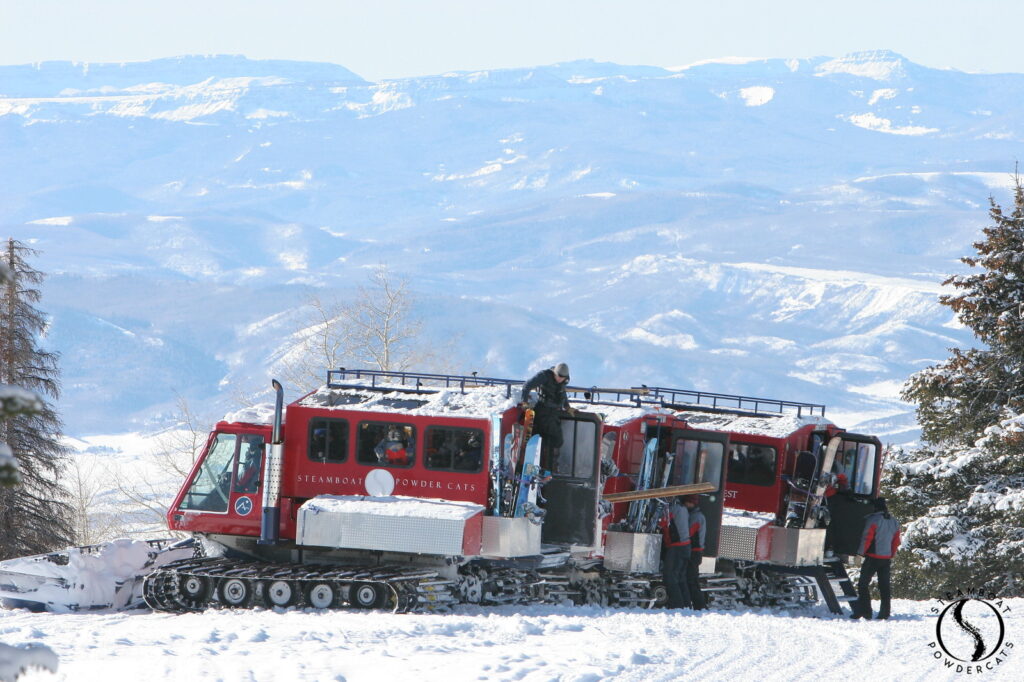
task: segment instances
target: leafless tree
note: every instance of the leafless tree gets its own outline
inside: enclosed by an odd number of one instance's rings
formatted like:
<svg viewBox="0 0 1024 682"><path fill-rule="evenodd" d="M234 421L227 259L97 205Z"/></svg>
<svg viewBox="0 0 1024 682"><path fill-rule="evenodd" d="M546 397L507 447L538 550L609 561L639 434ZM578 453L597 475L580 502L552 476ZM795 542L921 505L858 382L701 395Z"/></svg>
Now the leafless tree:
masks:
<svg viewBox="0 0 1024 682"><path fill-rule="evenodd" d="M69 491L69 500L73 513L72 521L75 545L92 545L126 536L127 529L122 516L115 509L104 508L102 500L104 493L109 492L109 487L102 479L108 480L105 469L94 460L87 460L80 456L71 458L65 473L65 484Z"/></svg>
<svg viewBox="0 0 1024 682"><path fill-rule="evenodd" d="M182 396L177 397L177 426L166 431L156 439L154 448L143 456L141 466L115 470L110 472L115 487L122 498L120 509L122 518L130 520L133 525L166 528L166 512L179 486L184 482L205 444L214 420L196 415Z"/></svg>
<svg viewBox="0 0 1024 682"><path fill-rule="evenodd" d="M417 304L406 279L394 277L385 265L380 265L370 274L367 286L360 286L350 301L330 301L314 295L307 302L309 312L295 336L300 342L281 359L280 367L286 383L303 392L322 385L326 369L345 366L397 371L418 367L436 366L436 356L421 338L422 324L416 312Z"/></svg>

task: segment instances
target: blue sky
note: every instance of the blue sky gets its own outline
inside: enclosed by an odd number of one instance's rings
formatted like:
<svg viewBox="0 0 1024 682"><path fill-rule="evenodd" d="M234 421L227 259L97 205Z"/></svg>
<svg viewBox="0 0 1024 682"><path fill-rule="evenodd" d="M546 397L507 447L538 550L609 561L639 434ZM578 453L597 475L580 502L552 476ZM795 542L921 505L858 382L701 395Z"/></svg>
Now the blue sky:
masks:
<svg viewBox="0 0 1024 682"><path fill-rule="evenodd" d="M0 0L0 64L19 64L46 60L101 61L132 61L187 54L242 54L249 57L325 61L340 64L371 80L469 70L538 65L585 58L629 64L676 66L717 57L785 57L838 56L858 50L891 49L924 66L988 72L1024 72L1024 50L1019 50L1019 31L1024 22L1024 3L1008 0L858 0L850 3L827 0L636 0L617 2L601 0L273 0Z"/></svg>

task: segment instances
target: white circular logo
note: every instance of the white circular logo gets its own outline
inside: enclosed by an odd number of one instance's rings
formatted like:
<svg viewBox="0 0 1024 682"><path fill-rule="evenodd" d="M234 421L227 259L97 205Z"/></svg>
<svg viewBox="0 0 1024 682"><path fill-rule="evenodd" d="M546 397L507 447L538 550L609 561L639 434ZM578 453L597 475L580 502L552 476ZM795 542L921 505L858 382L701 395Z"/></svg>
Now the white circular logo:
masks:
<svg viewBox="0 0 1024 682"><path fill-rule="evenodd" d="M375 497L388 496L393 493L395 486L395 480L392 474L388 470L382 469L375 469L368 473L365 479L365 486L367 494Z"/></svg>

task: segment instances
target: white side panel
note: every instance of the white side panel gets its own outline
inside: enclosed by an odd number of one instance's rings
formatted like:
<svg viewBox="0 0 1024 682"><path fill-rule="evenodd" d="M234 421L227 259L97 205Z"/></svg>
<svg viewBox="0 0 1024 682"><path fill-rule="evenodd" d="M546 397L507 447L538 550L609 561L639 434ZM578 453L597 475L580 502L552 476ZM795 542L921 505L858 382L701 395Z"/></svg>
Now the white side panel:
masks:
<svg viewBox="0 0 1024 682"><path fill-rule="evenodd" d="M484 516L482 534L482 555L489 557L504 558L539 555L541 551L541 526L524 517L504 517Z"/></svg>
<svg viewBox="0 0 1024 682"><path fill-rule="evenodd" d="M475 504L394 497L356 497L322 496L308 501L299 508L297 520L297 545L443 555L462 555L466 530L471 518L483 512L483 507Z"/></svg>

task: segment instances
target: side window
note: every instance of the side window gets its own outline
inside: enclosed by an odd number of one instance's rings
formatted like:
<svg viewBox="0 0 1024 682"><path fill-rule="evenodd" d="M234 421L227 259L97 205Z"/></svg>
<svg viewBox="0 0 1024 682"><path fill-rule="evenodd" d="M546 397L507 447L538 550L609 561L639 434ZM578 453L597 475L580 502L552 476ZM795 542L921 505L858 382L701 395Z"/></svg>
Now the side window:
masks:
<svg viewBox="0 0 1024 682"><path fill-rule="evenodd" d="M858 450L856 474L854 478L854 492L858 494L870 494L873 492L875 461L876 459L876 445L867 443L859 443Z"/></svg>
<svg viewBox="0 0 1024 682"><path fill-rule="evenodd" d="M563 443L558 452L554 474L565 477L585 479L591 479L594 475L594 456L597 445L598 428L594 422L565 419L560 422L563 434Z"/></svg>
<svg viewBox="0 0 1024 682"><path fill-rule="evenodd" d="M349 425L347 421L338 419L315 418L310 421L309 430L308 450L307 455L311 461L337 463L344 462L347 457L349 437Z"/></svg>
<svg viewBox="0 0 1024 682"><path fill-rule="evenodd" d="M256 493L259 487L265 443L262 435L251 434L242 436L241 445L239 449L237 469L235 478L234 493Z"/></svg>
<svg viewBox="0 0 1024 682"><path fill-rule="evenodd" d="M452 427L440 427L432 426L427 428L425 433L424 460L427 469L436 470L443 470L475 473L481 471L483 462L483 431L479 429Z"/></svg>
<svg viewBox="0 0 1024 682"><path fill-rule="evenodd" d="M411 467L414 461L415 447L415 427L408 424L381 422L363 422L358 425L357 460L360 464L387 467Z"/></svg>
<svg viewBox="0 0 1024 682"><path fill-rule="evenodd" d="M698 459L698 441L680 439L675 442L674 457L670 479L673 485L681 485L695 482L696 478Z"/></svg>
<svg viewBox="0 0 1024 682"><path fill-rule="evenodd" d="M615 447L617 440L617 432L608 432L603 435L601 443L601 458L603 475L608 475L608 471L614 466L614 457Z"/></svg>
<svg viewBox="0 0 1024 682"><path fill-rule="evenodd" d="M210 447L181 503L180 508L200 511L223 512L227 511L229 498L233 464L239 438L234 434L218 433Z"/></svg>
<svg viewBox="0 0 1024 682"><path fill-rule="evenodd" d="M727 480L732 483L766 486L774 485L775 481L777 453L775 448L767 445L738 443L732 442L729 448L729 465Z"/></svg>
<svg viewBox="0 0 1024 682"><path fill-rule="evenodd" d="M682 485L700 482L709 482L720 488L720 476L724 455L724 448L723 443L681 439L676 440L674 452L675 457L670 478L672 485Z"/></svg>
<svg viewBox="0 0 1024 682"><path fill-rule="evenodd" d="M721 485L721 475L724 453L724 447L722 443L716 442L701 442L700 455L700 467L701 471L700 482L706 482L714 484L718 489Z"/></svg>

